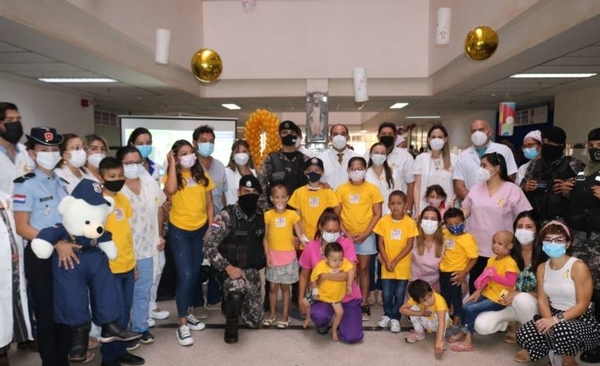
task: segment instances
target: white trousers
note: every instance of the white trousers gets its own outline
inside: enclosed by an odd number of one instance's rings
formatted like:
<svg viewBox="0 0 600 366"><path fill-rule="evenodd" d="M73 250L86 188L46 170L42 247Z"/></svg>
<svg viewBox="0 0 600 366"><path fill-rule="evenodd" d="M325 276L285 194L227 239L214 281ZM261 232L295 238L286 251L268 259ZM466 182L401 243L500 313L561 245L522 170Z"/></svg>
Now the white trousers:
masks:
<svg viewBox="0 0 600 366"><path fill-rule="evenodd" d="M533 319L534 315L539 314L537 299L528 293L520 293L514 297L511 305L499 311L490 311L479 314L476 319L474 327L476 332L481 335L487 335L506 330L509 322L517 321L522 324L524 324Z"/></svg>

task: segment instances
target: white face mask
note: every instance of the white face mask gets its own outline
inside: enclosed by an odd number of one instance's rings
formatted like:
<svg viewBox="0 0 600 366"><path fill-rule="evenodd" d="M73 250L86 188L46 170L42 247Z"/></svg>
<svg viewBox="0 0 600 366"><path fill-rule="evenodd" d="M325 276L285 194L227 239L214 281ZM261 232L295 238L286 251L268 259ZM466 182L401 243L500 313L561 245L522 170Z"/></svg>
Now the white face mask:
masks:
<svg viewBox="0 0 600 366"><path fill-rule="evenodd" d="M69 152L71 157L68 160L69 164L73 166L75 168L80 168L84 165L85 165L87 158L86 152L83 150L74 150Z"/></svg>
<svg viewBox="0 0 600 366"><path fill-rule="evenodd" d="M474 145L480 147L484 145L487 141L488 137L487 136L484 132L479 131L475 131L471 136L471 140Z"/></svg>
<svg viewBox="0 0 600 366"><path fill-rule="evenodd" d="M124 176L128 179L136 179L140 177L143 172L144 168L143 165L139 164L124 164Z"/></svg>
<svg viewBox="0 0 600 366"><path fill-rule="evenodd" d="M516 238L519 242L523 246L532 244L535 238L535 232L527 229L517 229L515 232L515 236Z"/></svg>
<svg viewBox="0 0 600 366"><path fill-rule="evenodd" d="M234 156L234 160L235 164L242 166L246 165L248 163L249 159L249 154L245 153L236 153Z"/></svg>
<svg viewBox="0 0 600 366"><path fill-rule="evenodd" d="M332 138L332 145L335 149L340 150L346 149L345 148L347 144L347 140L345 136L341 135L337 135Z"/></svg>
<svg viewBox="0 0 600 366"><path fill-rule="evenodd" d="M431 235L435 233L437 231L439 222L436 220L423 219L420 225L423 231L426 235Z"/></svg>
<svg viewBox="0 0 600 366"><path fill-rule="evenodd" d="M388 157L384 154L373 154L372 156L371 154L371 159L374 165L379 166L383 165L387 158Z"/></svg>
<svg viewBox="0 0 600 366"><path fill-rule="evenodd" d="M184 168L190 168L195 164L196 160L196 156L193 152L192 154L184 155L180 157L179 158L180 165Z"/></svg>
<svg viewBox="0 0 600 366"><path fill-rule="evenodd" d="M100 168L99 167L100 162L107 156L104 154L92 154L87 157L87 159L88 163L92 166L96 168Z"/></svg>
<svg viewBox="0 0 600 366"><path fill-rule="evenodd" d="M51 152L45 152L41 151L36 153L36 162L42 167L48 170L54 169L55 167L62 158L59 151Z"/></svg>
<svg viewBox="0 0 600 366"><path fill-rule="evenodd" d="M340 236L340 232L322 232L321 235L322 239L327 243L332 243L337 241Z"/></svg>
<svg viewBox="0 0 600 366"><path fill-rule="evenodd" d="M356 171L351 171L349 174L351 180L356 183L363 181L366 173L364 170L354 170Z"/></svg>
<svg viewBox="0 0 600 366"><path fill-rule="evenodd" d="M445 144L445 142L443 139L439 138L434 138L429 141L429 142L431 149L437 151L442 150Z"/></svg>
<svg viewBox="0 0 600 366"><path fill-rule="evenodd" d="M480 181L484 182L489 180L491 176L491 173L486 169L480 166L477 172L477 177L479 180Z"/></svg>

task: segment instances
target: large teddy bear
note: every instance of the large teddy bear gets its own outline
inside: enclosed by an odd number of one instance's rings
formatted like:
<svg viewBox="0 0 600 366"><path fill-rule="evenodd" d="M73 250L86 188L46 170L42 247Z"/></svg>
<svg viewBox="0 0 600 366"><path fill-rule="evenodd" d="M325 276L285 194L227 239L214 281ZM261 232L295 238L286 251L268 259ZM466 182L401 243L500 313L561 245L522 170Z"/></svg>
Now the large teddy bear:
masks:
<svg viewBox="0 0 600 366"><path fill-rule="evenodd" d="M104 222L115 206L112 197L103 197L101 184L84 178L74 189L71 196L64 197L57 208L62 217L62 224L47 228L41 230L31 244L32 250L38 258L45 259L52 256L54 295L54 318L57 323L70 325L71 329L71 340L70 361L75 362L86 361L88 338L92 318L89 311L90 299L94 323L102 326L100 342L105 343L116 341L127 341L139 338L140 334L123 329L117 322L122 306L115 306L114 302L119 299L116 281L110 270L108 260L117 258L117 249L110 233L104 230ZM75 250L79 263L74 265L74 269L68 269L66 260L59 263L58 255L54 250L54 245L61 241L77 244L80 248Z"/></svg>

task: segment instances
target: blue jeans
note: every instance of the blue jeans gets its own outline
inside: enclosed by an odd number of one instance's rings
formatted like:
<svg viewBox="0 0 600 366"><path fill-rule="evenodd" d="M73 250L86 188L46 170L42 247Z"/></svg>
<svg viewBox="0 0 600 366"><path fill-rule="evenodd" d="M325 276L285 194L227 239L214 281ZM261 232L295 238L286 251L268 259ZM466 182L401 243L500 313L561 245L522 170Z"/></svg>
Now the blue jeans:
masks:
<svg viewBox="0 0 600 366"><path fill-rule="evenodd" d="M373 254L370 259L369 272L369 280L370 278L369 287L369 291L382 290L381 279L381 263L376 259L378 254Z"/></svg>
<svg viewBox="0 0 600 366"><path fill-rule="evenodd" d="M115 306L121 307L122 312L117 320L118 324L124 328L128 328L129 316L131 309L134 287L134 271L133 270L123 273L114 274L117 285L117 299L115 299ZM127 352L126 347L128 342L112 342L101 346L102 363L112 362L116 362L119 358L124 356Z"/></svg>
<svg viewBox="0 0 600 366"><path fill-rule="evenodd" d="M463 302L462 290L462 286L456 286L452 284L451 279L452 272L444 272L440 271L440 288L442 296L446 302L449 309L452 308L452 317L462 317L463 307L462 300Z"/></svg>
<svg viewBox="0 0 600 366"><path fill-rule="evenodd" d="M153 257L137 260L138 279L135 282L134 287L131 317L131 329L141 333L148 330L148 326L147 322L150 304L150 295L153 282Z"/></svg>
<svg viewBox="0 0 600 366"><path fill-rule="evenodd" d="M400 320L401 316L399 310L403 303L404 303L406 288L408 280L382 279L381 282L383 294L383 301L384 315L388 316L391 319Z"/></svg>
<svg viewBox="0 0 600 366"><path fill-rule="evenodd" d="M497 311L501 310L505 308L505 306L496 303L481 295L477 302L471 301L463 305L462 311L461 324L468 329L468 330L472 335L475 331L474 328L475 320L479 314L488 311Z"/></svg>
<svg viewBox="0 0 600 366"><path fill-rule="evenodd" d="M177 227L169 222L168 237L168 245L171 251L173 257L177 275L176 298L176 304L179 318L185 318L188 314L188 309L194 306L194 297L197 287L202 286L199 282L199 277L201 266L203 259L203 237L207 229L207 224L201 228L193 231L184 230Z"/></svg>

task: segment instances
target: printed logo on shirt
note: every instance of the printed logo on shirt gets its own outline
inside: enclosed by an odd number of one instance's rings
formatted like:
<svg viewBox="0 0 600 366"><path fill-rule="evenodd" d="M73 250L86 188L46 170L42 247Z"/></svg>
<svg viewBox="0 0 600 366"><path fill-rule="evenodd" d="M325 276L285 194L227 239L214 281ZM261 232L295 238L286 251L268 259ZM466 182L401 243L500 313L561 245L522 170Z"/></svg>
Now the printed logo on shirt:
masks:
<svg viewBox="0 0 600 366"><path fill-rule="evenodd" d="M506 199L504 198L500 198L497 202L497 206L500 208L502 208L506 206Z"/></svg>
<svg viewBox="0 0 600 366"><path fill-rule="evenodd" d="M358 194L350 194L349 197L349 203L352 204L358 204L360 200L360 195Z"/></svg>
<svg viewBox="0 0 600 366"><path fill-rule="evenodd" d="M121 221L124 220L125 216L122 208L116 208L114 212L115 212L115 217L117 221Z"/></svg>
<svg viewBox="0 0 600 366"><path fill-rule="evenodd" d="M453 250L455 247L455 241L450 239L446 239L444 243L445 247L448 249Z"/></svg>
<svg viewBox="0 0 600 366"><path fill-rule="evenodd" d="M13 203L18 204L25 204L26 202L26 195L20 194L14 194L13 197Z"/></svg>
<svg viewBox="0 0 600 366"><path fill-rule="evenodd" d="M219 223L217 222L212 222L211 225L212 228L219 229L220 227Z"/></svg>
<svg viewBox="0 0 600 366"><path fill-rule="evenodd" d="M309 197L309 204L308 202L309 207L319 207L319 197Z"/></svg>
<svg viewBox="0 0 600 366"><path fill-rule="evenodd" d="M394 240L400 240L402 237L402 230L400 229L392 229L391 232L391 239Z"/></svg>
<svg viewBox="0 0 600 366"><path fill-rule="evenodd" d="M275 227L286 227L286 218L284 217L279 217L275 218Z"/></svg>

